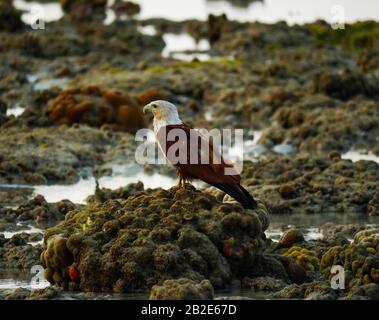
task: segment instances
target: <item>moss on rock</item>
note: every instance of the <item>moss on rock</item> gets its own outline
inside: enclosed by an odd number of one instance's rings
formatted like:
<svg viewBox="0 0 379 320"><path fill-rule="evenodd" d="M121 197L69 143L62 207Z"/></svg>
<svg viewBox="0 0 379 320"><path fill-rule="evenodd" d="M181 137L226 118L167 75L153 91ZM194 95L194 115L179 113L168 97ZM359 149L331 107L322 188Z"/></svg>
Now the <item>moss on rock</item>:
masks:
<svg viewBox="0 0 379 320"><path fill-rule="evenodd" d="M174 280L165 280L161 286L156 285L151 288L149 299L154 300L209 300L213 299L214 293L212 283L208 280L204 280L200 282L196 282L192 280L184 278Z"/></svg>
<svg viewBox="0 0 379 320"><path fill-rule="evenodd" d="M311 271L318 270L319 268L320 262L317 256L316 252L303 248L297 246L293 246L282 255L287 256L293 258L296 262L307 270Z"/></svg>
<svg viewBox="0 0 379 320"><path fill-rule="evenodd" d="M346 284L350 287L357 285L362 285L372 283L379 284L379 229L374 228L361 231L356 234L352 243L348 245L331 247L322 257L320 269L325 276L329 278L332 276L331 269L333 265L340 265L344 267L346 280Z"/></svg>
<svg viewBox="0 0 379 320"><path fill-rule="evenodd" d="M139 192L125 199L109 200L69 212L61 223L45 232L45 250L41 260L47 268L47 279L52 283L67 287L69 283L68 269L74 262L80 274L79 289L86 291L113 291L118 292L145 291L153 286L169 279L187 278L194 281L209 279L215 288L224 288L233 276L246 274L257 261L265 246L263 230L268 226L267 209L260 203L257 210L245 210L238 204L223 204L211 195L197 190L187 184L185 189L172 188L168 190L159 189L147 192ZM59 250L55 247L59 243ZM230 250L225 250L226 245Z"/></svg>

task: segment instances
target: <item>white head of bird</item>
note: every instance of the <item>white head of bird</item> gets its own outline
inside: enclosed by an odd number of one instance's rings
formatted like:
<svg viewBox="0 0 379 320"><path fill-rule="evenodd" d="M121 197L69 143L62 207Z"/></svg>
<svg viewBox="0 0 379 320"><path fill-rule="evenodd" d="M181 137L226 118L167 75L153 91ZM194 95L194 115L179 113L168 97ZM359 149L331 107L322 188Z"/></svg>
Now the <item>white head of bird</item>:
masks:
<svg viewBox="0 0 379 320"><path fill-rule="evenodd" d="M153 122L155 134L162 126L169 125L175 125L183 123L179 117L177 109L175 105L167 101L163 100L158 100L150 103L146 105L143 109L143 113L150 112L153 114L154 118Z"/></svg>

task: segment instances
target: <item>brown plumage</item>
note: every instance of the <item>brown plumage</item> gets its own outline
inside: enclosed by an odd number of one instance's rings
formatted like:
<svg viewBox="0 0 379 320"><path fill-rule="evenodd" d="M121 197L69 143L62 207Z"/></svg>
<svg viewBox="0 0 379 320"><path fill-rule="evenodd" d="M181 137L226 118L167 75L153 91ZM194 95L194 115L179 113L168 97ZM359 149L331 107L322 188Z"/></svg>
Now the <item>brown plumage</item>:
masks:
<svg viewBox="0 0 379 320"><path fill-rule="evenodd" d="M225 162L220 153L215 150L209 140L203 136L200 132L183 123L178 117L176 107L170 103L163 101L154 101L145 107L143 111L152 111L154 115L154 125L157 141L161 150L171 164L175 166L178 175L181 183L195 179L199 179L225 192L242 204L245 209L254 209L257 205L255 201L248 191L241 186L241 177L232 164Z"/></svg>

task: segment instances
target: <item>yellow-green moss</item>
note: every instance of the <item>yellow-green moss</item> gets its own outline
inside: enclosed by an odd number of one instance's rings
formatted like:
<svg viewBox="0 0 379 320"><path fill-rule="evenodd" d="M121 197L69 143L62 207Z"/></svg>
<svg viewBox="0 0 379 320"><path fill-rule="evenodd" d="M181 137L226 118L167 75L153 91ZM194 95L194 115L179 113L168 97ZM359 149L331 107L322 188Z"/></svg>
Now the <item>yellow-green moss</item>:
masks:
<svg viewBox="0 0 379 320"><path fill-rule="evenodd" d="M294 246L282 254L285 256L291 257L297 263L304 267L305 269L311 271L318 270L319 268L320 262L315 252L307 249L296 246Z"/></svg>
<svg viewBox="0 0 379 320"><path fill-rule="evenodd" d="M154 66L147 69L146 72L150 74L155 74L164 73L168 71L168 68L167 67L156 65L158 66Z"/></svg>
<svg viewBox="0 0 379 320"><path fill-rule="evenodd" d="M242 61L241 59L231 59L227 57L213 59L206 61L201 61L197 60L189 61L175 61L168 65L159 65L153 66L149 68L144 71L148 74L156 74L165 73L171 70L180 69L194 69L205 68L214 66L229 67L237 67L241 65Z"/></svg>
<svg viewBox="0 0 379 320"><path fill-rule="evenodd" d="M372 21L364 21L358 22L351 24L346 24L344 29L332 29L330 25L320 21L307 25L313 37L318 41L322 43L339 44L352 48L357 48L357 49L366 47L371 48L378 42L379 36L379 23Z"/></svg>
<svg viewBox="0 0 379 320"><path fill-rule="evenodd" d="M351 244L342 246L337 246L330 249L324 254L321 260L321 265L320 270L326 277L331 277L330 271L333 265L342 265L349 276L349 282L352 281L352 284L357 281L362 284L375 283L379 284L379 253L376 248L379 246L379 229L369 229L358 232L355 236L354 240Z"/></svg>

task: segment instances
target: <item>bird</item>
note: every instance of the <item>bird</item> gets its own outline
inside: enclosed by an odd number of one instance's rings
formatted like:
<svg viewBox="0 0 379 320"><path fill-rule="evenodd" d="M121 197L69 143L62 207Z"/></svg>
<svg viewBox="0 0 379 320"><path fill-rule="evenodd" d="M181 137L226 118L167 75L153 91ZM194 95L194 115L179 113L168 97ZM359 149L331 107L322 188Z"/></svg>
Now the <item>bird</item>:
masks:
<svg viewBox="0 0 379 320"><path fill-rule="evenodd" d="M225 162L220 153L216 151L211 142L199 131L186 124L180 119L177 108L173 103L163 100L157 100L149 103L142 109L145 114L151 112L153 116L153 122L154 132L158 145L168 161L176 168L176 172L179 178L178 187L185 188L185 183L197 179L201 180L229 195L242 205L246 209L256 209L257 203L247 190L241 184L241 178L239 174L232 163Z"/></svg>

